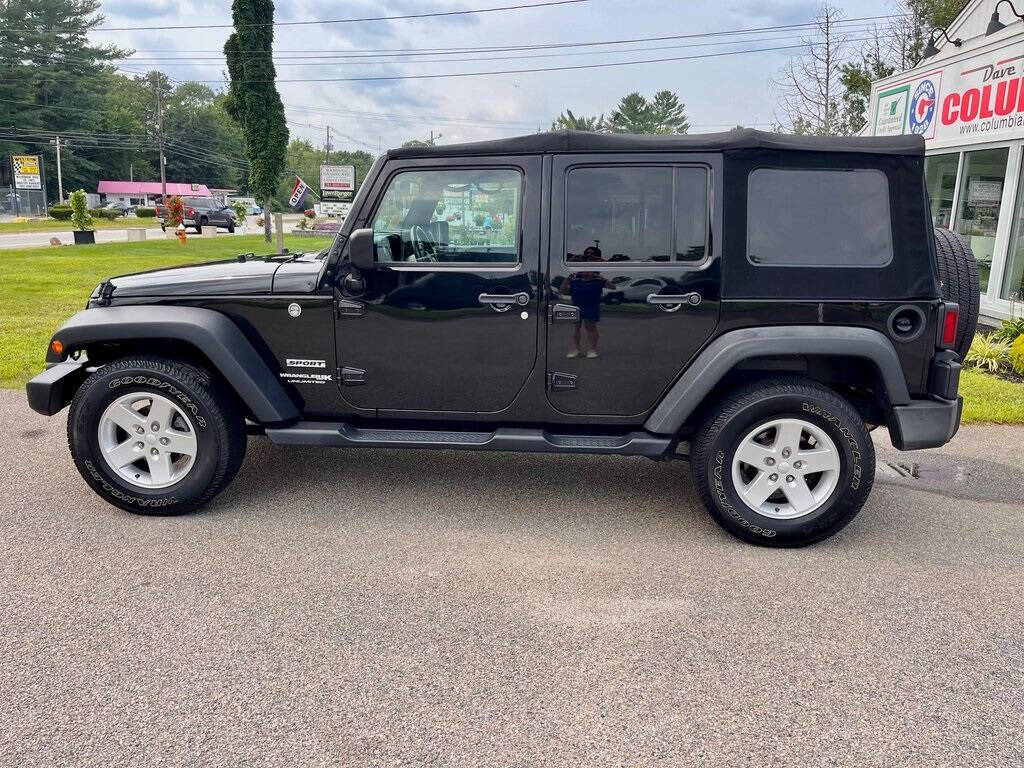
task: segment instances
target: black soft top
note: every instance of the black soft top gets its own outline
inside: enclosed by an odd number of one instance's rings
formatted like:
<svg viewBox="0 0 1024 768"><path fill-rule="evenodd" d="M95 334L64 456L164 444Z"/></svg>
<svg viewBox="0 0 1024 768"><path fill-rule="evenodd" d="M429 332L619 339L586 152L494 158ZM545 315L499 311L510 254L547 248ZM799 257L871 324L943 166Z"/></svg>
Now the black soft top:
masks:
<svg viewBox="0 0 1024 768"><path fill-rule="evenodd" d="M471 155L530 154L564 152L704 151L721 151L755 149L782 150L818 153L858 153L909 156L924 156L925 142L919 135L875 137L828 137L788 135L749 129L740 129L726 132L673 136L595 133L576 131L559 131L538 133L504 139L426 147L408 147L388 151L387 158L443 157Z"/></svg>

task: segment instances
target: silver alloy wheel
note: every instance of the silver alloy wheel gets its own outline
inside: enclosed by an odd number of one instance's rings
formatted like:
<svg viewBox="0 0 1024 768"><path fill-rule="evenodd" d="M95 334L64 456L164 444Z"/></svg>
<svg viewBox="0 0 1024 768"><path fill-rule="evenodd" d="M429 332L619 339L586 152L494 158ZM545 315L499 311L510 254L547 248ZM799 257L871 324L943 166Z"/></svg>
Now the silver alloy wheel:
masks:
<svg viewBox="0 0 1024 768"><path fill-rule="evenodd" d="M778 519L793 519L808 515L827 501L836 490L840 473L840 454L834 442L820 427L800 419L786 418L768 421L751 430L740 442L732 460L732 480L737 493L747 506L763 516Z"/></svg>
<svg viewBox="0 0 1024 768"><path fill-rule="evenodd" d="M195 428L187 414L166 397L151 392L136 392L119 397L106 408L100 419L98 427L98 444L104 460L113 471L130 484L147 489L156 489L170 486L182 480L194 466L198 450Z"/></svg>

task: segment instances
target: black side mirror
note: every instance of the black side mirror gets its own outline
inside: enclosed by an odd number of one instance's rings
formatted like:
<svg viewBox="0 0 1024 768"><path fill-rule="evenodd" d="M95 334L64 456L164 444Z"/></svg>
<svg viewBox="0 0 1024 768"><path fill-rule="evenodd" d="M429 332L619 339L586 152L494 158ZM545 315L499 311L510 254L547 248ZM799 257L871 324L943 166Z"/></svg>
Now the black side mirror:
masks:
<svg viewBox="0 0 1024 768"><path fill-rule="evenodd" d="M350 261L352 265L361 271L372 271L376 268L375 255L374 233L372 229L365 228L356 230L349 236Z"/></svg>

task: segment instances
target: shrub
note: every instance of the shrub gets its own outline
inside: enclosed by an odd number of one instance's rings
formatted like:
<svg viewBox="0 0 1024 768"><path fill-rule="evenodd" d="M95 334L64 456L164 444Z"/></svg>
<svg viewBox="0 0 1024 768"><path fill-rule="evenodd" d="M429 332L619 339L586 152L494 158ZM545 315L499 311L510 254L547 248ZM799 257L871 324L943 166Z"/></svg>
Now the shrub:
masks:
<svg viewBox="0 0 1024 768"><path fill-rule="evenodd" d="M249 211L249 206L243 202L235 201L231 205L239 222L244 223Z"/></svg>
<svg viewBox="0 0 1024 768"><path fill-rule="evenodd" d="M121 218L123 215L121 211L115 209L97 208L90 210L90 214L95 218L99 218L111 221Z"/></svg>
<svg viewBox="0 0 1024 768"><path fill-rule="evenodd" d="M996 340L1001 341L1012 342L1024 333L1024 317L1003 320L1001 326L992 335Z"/></svg>
<svg viewBox="0 0 1024 768"><path fill-rule="evenodd" d="M183 223L185 214L183 200L180 196L171 196L167 203L167 221L168 225L174 228Z"/></svg>
<svg viewBox="0 0 1024 768"><path fill-rule="evenodd" d="M75 230L83 231L92 229L93 221L88 209L87 202L87 196L83 189L78 189L72 193L70 200L73 212L71 218L73 226Z"/></svg>
<svg viewBox="0 0 1024 768"><path fill-rule="evenodd" d="M965 362L977 368L984 368L991 372L998 372L1005 361L1010 350L1010 343L994 339L993 335L976 334L967 353Z"/></svg>
<svg viewBox="0 0 1024 768"><path fill-rule="evenodd" d="M70 205L64 204L53 205L49 210L49 216L57 220L66 221L71 219L73 212L73 210Z"/></svg>
<svg viewBox="0 0 1024 768"><path fill-rule="evenodd" d="M315 219L316 215L316 210L311 208L304 211L303 214L305 218L311 219Z"/></svg>
<svg viewBox="0 0 1024 768"><path fill-rule="evenodd" d="M1008 356L1012 369L1019 375L1024 376L1024 334L1018 336L1012 344Z"/></svg>
<svg viewBox="0 0 1024 768"><path fill-rule="evenodd" d="M136 216L139 218L155 218L156 214L156 209L152 207L137 207L136 210Z"/></svg>

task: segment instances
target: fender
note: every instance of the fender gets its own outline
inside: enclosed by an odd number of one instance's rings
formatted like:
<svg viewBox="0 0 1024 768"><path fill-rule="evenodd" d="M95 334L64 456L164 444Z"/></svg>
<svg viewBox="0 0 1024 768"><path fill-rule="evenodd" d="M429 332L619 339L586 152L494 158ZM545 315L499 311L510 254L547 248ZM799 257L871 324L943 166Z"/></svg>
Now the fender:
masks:
<svg viewBox="0 0 1024 768"><path fill-rule="evenodd" d="M170 339L186 342L201 350L261 423L276 423L293 421L299 417L299 411L274 374L241 331L227 316L209 309L187 307L135 305L86 309L75 314L52 337L61 341L66 354L95 342L147 339L165 340ZM48 347L47 362L51 364L62 362Z"/></svg>
<svg viewBox="0 0 1024 768"><path fill-rule="evenodd" d="M872 329L838 326L773 326L737 330L725 333L710 344L699 354L667 393L645 423L645 428L652 433L668 434L677 432L705 397L731 369L744 360L768 356L788 356L819 355L863 358L872 362L878 370L891 405L905 405L910 403L910 396L897 353L889 339L880 332Z"/></svg>

